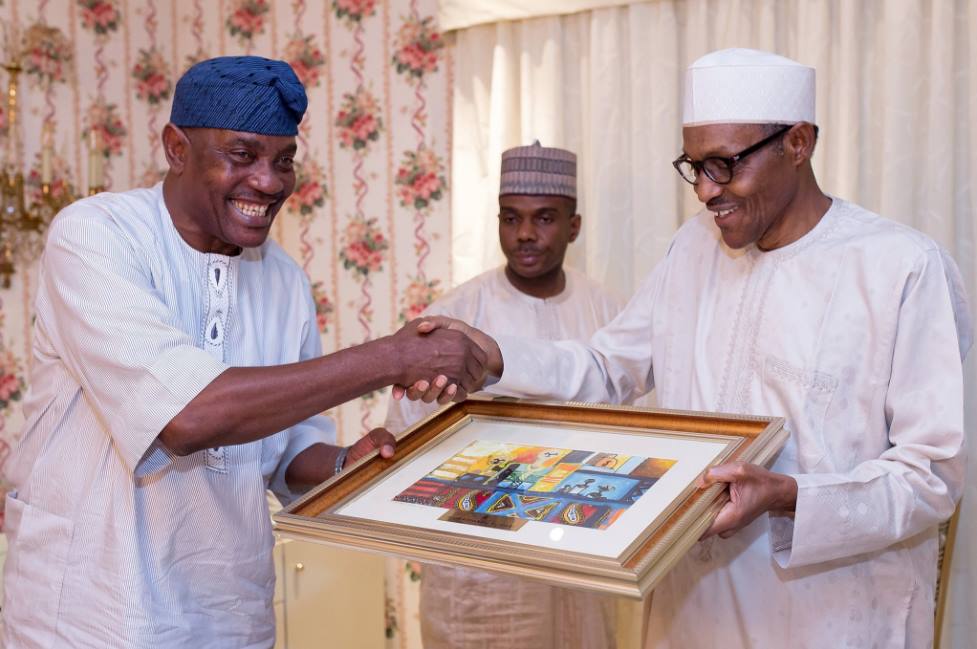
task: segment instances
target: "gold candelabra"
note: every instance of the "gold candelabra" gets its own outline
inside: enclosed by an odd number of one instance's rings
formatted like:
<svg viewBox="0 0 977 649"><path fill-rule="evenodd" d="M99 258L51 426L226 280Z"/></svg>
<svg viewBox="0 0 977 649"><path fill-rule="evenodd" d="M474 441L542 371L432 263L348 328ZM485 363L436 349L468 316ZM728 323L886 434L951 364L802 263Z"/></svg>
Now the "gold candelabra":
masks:
<svg viewBox="0 0 977 649"><path fill-rule="evenodd" d="M57 212L78 198L72 194L66 178L62 179L61 191L55 192L53 172L54 139L53 124L47 121L42 128L42 139L40 181L40 194L28 200L21 158L18 99L19 87L18 77L23 68L14 60L2 66L8 72L7 105L7 136L5 160L0 177L0 287L9 288L17 265L33 262L38 259L42 250L47 227ZM89 196L101 190L100 186L94 185L89 188ZM92 150L97 152L97 137L93 137ZM101 157L93 154L92 159L99 158L97 162L101 165ZM98 173L96 169L91 169L90 174Z"/></svg>

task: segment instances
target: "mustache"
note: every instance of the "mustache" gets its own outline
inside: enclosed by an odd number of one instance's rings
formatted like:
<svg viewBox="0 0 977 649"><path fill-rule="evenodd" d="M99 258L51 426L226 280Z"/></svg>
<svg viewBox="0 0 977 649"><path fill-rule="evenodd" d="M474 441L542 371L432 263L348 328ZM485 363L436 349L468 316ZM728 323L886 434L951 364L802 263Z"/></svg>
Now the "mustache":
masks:
<svg viewBox="0 0 977 649"><path fill-rule="evenodd" d="M729 200L723 196L719 196L709 200L706 204L706 208L709 210L714 211L718 208L724 207L728 207L730 205L738 205L733 201Z"/></svg>

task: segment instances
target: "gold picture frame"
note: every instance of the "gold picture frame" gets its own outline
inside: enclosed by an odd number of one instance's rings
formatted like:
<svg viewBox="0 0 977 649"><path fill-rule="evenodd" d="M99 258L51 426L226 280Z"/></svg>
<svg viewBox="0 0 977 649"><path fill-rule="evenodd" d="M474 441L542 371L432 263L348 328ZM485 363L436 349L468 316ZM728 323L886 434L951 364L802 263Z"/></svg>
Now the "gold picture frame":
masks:
<svg viewBox="0 0 977 649"><path fill-rule="evenodd" d="M286 537L381 553L424 562L471 567L541 580L559 585L642 599L704 532L726 499L721 484L700 491L694 481L707 466L732 460L768 465L787 439L783 419L586 404L472 399L441 410L401 434L394 458L369 455L274 515L276 530Z"/></svg>

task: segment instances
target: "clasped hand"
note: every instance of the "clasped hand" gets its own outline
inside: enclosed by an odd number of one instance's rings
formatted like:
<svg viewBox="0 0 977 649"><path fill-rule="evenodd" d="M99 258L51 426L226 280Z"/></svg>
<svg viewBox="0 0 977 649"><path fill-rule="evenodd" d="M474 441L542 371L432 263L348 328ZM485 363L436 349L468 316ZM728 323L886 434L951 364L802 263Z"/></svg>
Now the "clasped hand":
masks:
<svg viewBox="0 0 977 649"><path fill-rule="evenodd" d="M394 335L396 351L402 359L403 372L401 378L394 384L393 395L398 400L406 394L412 400L437 401L442 404L467 398L468 393L478 390L483 385L488 368L488 356L483 347L487 344L484 340L477 343L473 338L481 337L491 341L481 332L458 321L442 317L430 317L414 320L406 325Z"/></svg>

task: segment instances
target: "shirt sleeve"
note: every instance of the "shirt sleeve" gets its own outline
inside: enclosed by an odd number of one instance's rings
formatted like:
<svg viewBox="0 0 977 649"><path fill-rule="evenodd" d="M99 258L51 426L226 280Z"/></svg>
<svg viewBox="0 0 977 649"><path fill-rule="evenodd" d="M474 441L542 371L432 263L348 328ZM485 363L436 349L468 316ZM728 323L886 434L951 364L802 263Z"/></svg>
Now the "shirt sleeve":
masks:
<svg viewBox="0 0 977 649"><path fill-rule="evenodd" d="M276 496L284 507L300 496L303 492L293 492L286 483L285 477L289 464L303 451L317 443L335 445L337 441L337 432L335 423L330 417L323 415L316 415L287 429L287 445L272 476L268 487ZM306 321L302 326L303 337L300 353L300 361L322 357L321 341L316 318L315 305L308 282L303 277L303 287L307 295L308 307Z"/></svg>
<svg viewBox="0 0 977 649"><path fill-rule="evenodd" d="M39 335L44 336L81 388L82 394L104 426L126 465L136 474L143 475L168 464L169 453L156 440L161 429L227 367L193 344L192 338L172 324L170 311L154 290L144 251L138 250L118 232L107 214L90 205L80 205L63 213L52 225L41 264L37 309Z"/></svg>
<svg viewBox="0 0 977 649"><path fill-rule="evenodd" d="M514 336L499 336L496 340L502 353L504 369L500 380L487 389L490 393L540 399L546 398L570 401L625 403L653 389L652 341L654 308L664 271L664 260L644 282L622 311L608 324L596 332L588 342L566 341L551 342Z"/></svg>
<svg viewBox="0 0 977 649"><path fill-rule="evenodd" d="M802 566L881 550L934 526L950 517L962 492L964 472L963 381L961 354L965 352L954 312L954 298L944 266L947 261L934 249L909 276L903 291L892 348L890 375L884 401L884 415L888 426L890 447L878 457L858 464L848 473L815 473L794 475L799 487L794 517L771 515L771 537L775 559L784 568ZM858 433L838 430L828 434L849 435Z"/></svg>

